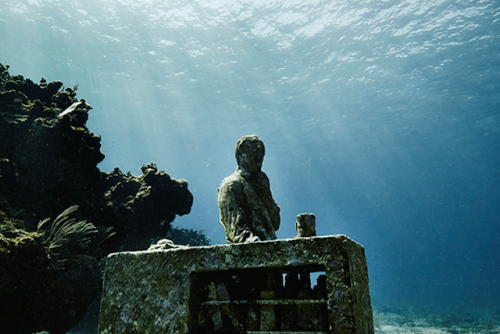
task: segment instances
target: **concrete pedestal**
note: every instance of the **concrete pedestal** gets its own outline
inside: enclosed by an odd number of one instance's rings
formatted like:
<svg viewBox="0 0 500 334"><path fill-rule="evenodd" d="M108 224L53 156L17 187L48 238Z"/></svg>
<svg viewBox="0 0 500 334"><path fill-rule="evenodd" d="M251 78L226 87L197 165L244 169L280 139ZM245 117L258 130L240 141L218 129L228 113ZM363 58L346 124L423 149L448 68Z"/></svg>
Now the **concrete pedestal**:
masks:
<svg viewBox="0 0 500 334"><path fill-rule="evenodd" d="M150 251L112 253L107 260L100 317L99 333L191 333L300 333L370 334L374 333L366 260L363 246L343 235L289 239L251 243Z"/></svg>

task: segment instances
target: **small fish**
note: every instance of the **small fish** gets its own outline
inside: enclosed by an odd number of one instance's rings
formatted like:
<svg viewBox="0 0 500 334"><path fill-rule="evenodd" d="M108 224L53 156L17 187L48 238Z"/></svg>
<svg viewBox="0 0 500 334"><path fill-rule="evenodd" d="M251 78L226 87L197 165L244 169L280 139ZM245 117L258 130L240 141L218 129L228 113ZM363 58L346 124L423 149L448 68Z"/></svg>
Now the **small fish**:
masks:
<svg viewBox="0 0 500 334"><path fill-rule="evenodd" d="M79 105L83 102L81 101L73 103L70 107L69 107L59 114L58 117L62 117L67 114L74 111L78 105Z"/></svg>

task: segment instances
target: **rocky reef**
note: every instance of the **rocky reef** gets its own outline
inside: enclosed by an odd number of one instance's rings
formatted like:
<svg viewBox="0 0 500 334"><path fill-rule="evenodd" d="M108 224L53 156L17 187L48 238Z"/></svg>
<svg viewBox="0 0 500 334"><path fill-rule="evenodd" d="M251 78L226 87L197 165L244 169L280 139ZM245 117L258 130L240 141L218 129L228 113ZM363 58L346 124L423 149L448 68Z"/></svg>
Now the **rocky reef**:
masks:
<svg viewBox="0 0 500 334"><path fill-rule="evenodd" d="M86 126L89 111L93 108L83 99L76 100L76 88L64 88L61 81L48 82L42 78L39 85L20 75L10 76L7 66L0 65L0 308L9 312L0 312L0 333L30 333L45 330L55 333L63 333L77 324L100 289L101 277L98 260L112 251L147 249L152 238L166 236L176 215L189 214L193 200L186 181L174 179L153 164L143 165L141 177L125 174L118 169L110 173L101 172L97 166L105 157L101 150L100 137L93 134Z"/></svg>
<svg viewBox="0 0 500 334"><path fill-rule="evenodd" d="M121 249L147 249L153 236L165 236L170 228L170 224L174 219L176 214L180 215L189 214L193 200L186 181L182 179L178 180L173 179L166 173L162 171L158 172L156 164L148 164L141 167L143 175L136 177L129 173L124 174L117 168L112 172L106 175L106 189L110 189L105 192L106 209L111 210L109 218L121 222L113 225L118 234L122 236Z"/></svg>
<svg viewBox="0 0 500 334"><path fill-rule="evenodd" d="M78 102L75 98L76 93L70 88L61 91L62 83L57 81L48 83L43 78L39 85L19 75L10 77L6 67L0 65L0 209L6 217L23 220L28 230L33 230L41 219L56 216L71 205L79 204L85 212L94 211L99 204L94 202L98 194L103 192L103 176L97 167L98 163L104 159L104 155L100 152L100 137L94 135L85 126L91 107L83 99ZM61 115L70 108L71 112Z"/></svg>
<svg viewBox="0 0 500 334"><path fill-rule="evenodd" d="M46 219L40 223L36 232L29 232L16 228L13 222L4 220L0 226L0 303L2 310L0 317L0 333L32 333L44 329L54 333L64 333L75 325L87 312L87 308L101 288L101 272L97 258L102 256L100 245L103 240L114 235L109 229L99 230L92 224L69 217L79 208L74 206L66 210L53 221Z"/></svg>

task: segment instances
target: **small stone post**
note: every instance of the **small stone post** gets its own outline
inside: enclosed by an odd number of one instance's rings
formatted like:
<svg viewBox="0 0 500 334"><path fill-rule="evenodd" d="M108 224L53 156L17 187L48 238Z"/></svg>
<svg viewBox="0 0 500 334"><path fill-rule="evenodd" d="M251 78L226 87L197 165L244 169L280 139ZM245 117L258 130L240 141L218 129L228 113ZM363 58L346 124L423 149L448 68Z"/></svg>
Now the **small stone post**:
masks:
<svg viewBox="0 0 500 334"><path fill-rule="evenodd" d="M301 237L311 237L316 236L316 226L315 215L311 213L303 213L298 215L297 214L296 228L299 239Z"/></svg>

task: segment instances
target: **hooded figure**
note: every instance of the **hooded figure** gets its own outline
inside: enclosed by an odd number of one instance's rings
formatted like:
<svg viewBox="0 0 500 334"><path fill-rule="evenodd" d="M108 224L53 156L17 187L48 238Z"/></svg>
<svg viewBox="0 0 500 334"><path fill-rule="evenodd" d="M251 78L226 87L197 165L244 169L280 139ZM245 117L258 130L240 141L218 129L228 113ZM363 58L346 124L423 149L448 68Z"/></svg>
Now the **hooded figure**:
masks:
<svg viewBox="0 0 500 334"><path fill-rule="evenodd" d="M237 143L235 155L238 165L235 172L223 180L218 190L218 204L220 212L221 221L226 233L226 242L231 243L251 242L276 239L276 233L280 224L280 208L274 200L271 193L269 179L265 173L261 171L265 150L263 141L255 135L241 137Z"/></svg>

